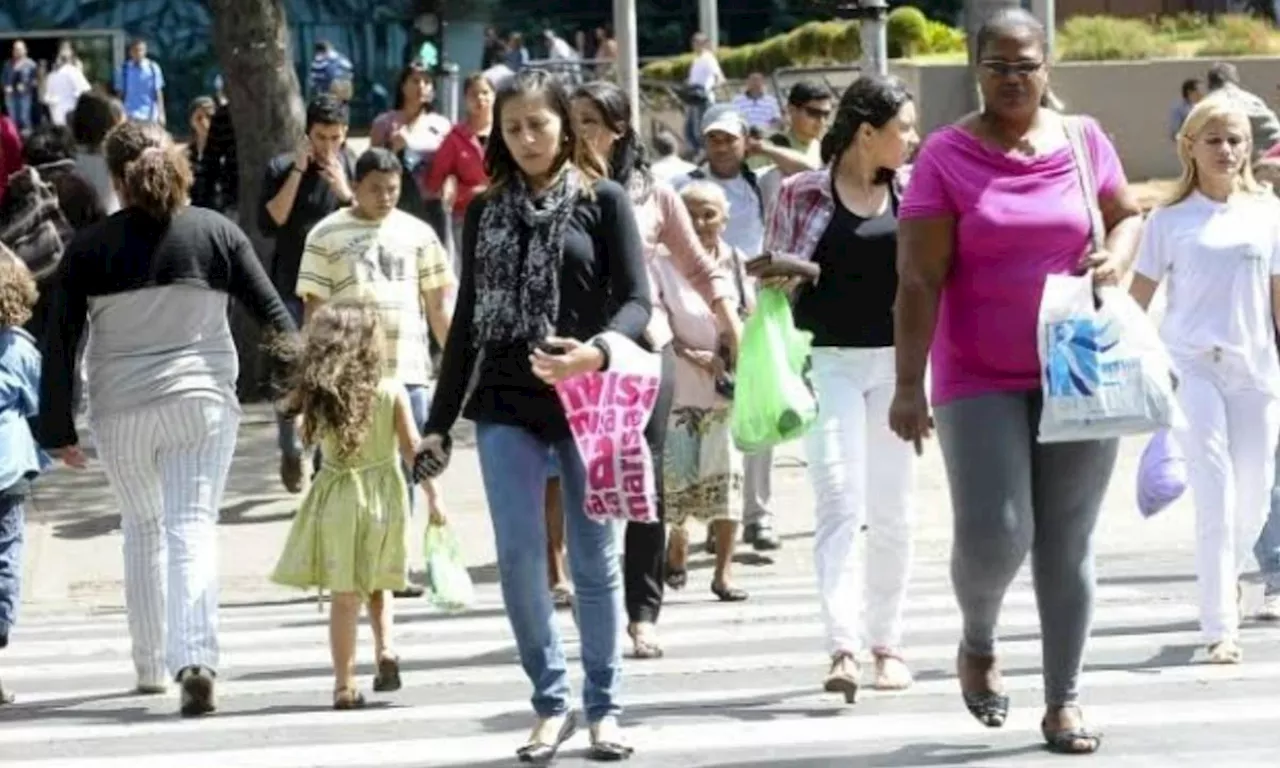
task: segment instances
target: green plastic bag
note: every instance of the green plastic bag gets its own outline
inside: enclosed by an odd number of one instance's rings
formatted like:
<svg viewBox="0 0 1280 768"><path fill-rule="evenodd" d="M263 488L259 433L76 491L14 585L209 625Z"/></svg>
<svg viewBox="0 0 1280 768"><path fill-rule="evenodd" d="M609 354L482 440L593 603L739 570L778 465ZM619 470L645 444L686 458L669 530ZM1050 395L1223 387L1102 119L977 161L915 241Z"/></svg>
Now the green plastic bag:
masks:
<svg viewBox="0 0 1280 768"><path fill-rule="evenodd" d="M444 524L428 524L425 534L424 549L428 598L433 604L442 609L452 611L466 610L474 601L474 589L457 540L451 528Z"/></svg>
<svg viewBox="0 0 1280 768"><path fill-rule="evenodd" d="M736 446L745 453L753 453L799 438L812 426L818 414L817 401L807 377L813 335L795 327L787 296L777 289L765 288L759 292L756 310L745 323L740 349L731 417L731 430Z"/></svg>

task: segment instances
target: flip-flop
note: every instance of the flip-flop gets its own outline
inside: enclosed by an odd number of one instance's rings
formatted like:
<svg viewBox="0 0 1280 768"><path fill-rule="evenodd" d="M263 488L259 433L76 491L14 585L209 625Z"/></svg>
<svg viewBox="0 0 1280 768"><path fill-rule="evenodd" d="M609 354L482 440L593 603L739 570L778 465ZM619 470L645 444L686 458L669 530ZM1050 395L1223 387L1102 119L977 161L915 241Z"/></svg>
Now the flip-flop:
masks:
<svg viewBox="0 0 1280 768"><path fill-rule="evenodd" d="M541 765L549 764L555 757L560 747L571 738L577 729L577 717L576 712L570 711L565 716L564 722L559 730L553 743L529 741L515 752L520 762Z"/></svg>
<svg viewBox="0 0 1280 768"><path fill-rule="evenodd" d="M334 691L333 710L345 711L356 710L365 708L366 704L365 696L354 688L343 688Z"/></svg>
<svg viewBox="0 0 1280 768"><path fill-rule="evenodd" d="M633 642L633 657L637 659L657 659L664 657L664 651L660 644L644 637L648 633L642 632L637 632L633 626L627 630Z"/></svg>

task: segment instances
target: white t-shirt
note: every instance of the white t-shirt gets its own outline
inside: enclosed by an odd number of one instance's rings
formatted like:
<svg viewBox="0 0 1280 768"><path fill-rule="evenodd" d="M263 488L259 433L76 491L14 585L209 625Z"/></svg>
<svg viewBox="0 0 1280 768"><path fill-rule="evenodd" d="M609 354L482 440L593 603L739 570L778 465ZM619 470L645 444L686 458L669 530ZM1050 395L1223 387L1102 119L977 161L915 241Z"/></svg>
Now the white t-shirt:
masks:
<svg viewBox="0 0 1280 768"><path fill-rule="evenodd" d="M55 125L66 126L67 117L74 109L80 96L91 89L91 85L79 67L72 63L65 63L47 77L44 99L49 108L52 121Z"/></svg>
<svg viewBox="0 0 1280 768"><path fill-rule="evenodd" d="M1237 195L1228 203L1216 202L1196 192L1180 203L1155 211L1145 224L1135 271L1153 280L1167 282L1168 303L1160 333L1176 365L1196 365L1214 361L1215 353L1221 357L1219 370L1228 376L1236 387L1280 393L1280 362L1278 358L1272 309L1272 276L1280 276L1280 200L1271 194Z"/></svg>
<svg viewBox="0 0 1280 768"><path fill-rule="evenodd" d="M714 52L705 49L694 60L691 65L686 83L691 86L700 86L706 91L711 101L715 100L714 89L724 82L725 78Z"/></svg>

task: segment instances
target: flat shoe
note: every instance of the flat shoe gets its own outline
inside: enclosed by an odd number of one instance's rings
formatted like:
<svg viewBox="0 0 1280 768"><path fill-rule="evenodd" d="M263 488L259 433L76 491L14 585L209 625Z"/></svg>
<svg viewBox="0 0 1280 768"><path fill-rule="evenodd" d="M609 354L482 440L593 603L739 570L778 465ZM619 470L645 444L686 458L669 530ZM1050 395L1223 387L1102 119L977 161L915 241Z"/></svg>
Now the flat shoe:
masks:
<svg viewBox="0 0 1280 768"><path fill-rule="evenodd" d="M354 688L344 688L336 690L334 694L333 707L334 710L345 711L356 710L365 708L366 704L366 700L362 693Z"/></svg>
<svg viewBox="0 0 1280 768"><path fill-rule="evenodd" d="M629 759L634 753L634 749L615 738L600 737L601 724L606 721L602 721L592 726L591 743L588 753L588 759L599 762L615 762ZM608 730L616 733L618 729L615 722L610 722Z"/></svg>
<svg viewBox="0 0 1280 768"><path fill-rule="evenodd" d="M1042 720L1041 729L1046 746L1049 751L1059 754L1080 754L1084 755L1096 753L1100 748L1102 735L1084 726L1051 731L1047 727L1047 720ZM1088 746L1081 746L1082 743Z"/></svg>
<svg viewBox="0 0 1280 768"><path fill-rule="evenodd" d="M388 654L379 660L377 666L377 673L372 685L374 692L390 692L400 690L402 686L399 657Z"/></svg>
<svg viewBox="0 0 1280 768"><path fill-rule="evenodd" d="M564 716L564 721L557 733L553 743L546 743L532 739L515 752L520 762L541 765L549 763L554 759L560 747L571 738L577 729L577 716L575 712L571 711Z"/></svg>

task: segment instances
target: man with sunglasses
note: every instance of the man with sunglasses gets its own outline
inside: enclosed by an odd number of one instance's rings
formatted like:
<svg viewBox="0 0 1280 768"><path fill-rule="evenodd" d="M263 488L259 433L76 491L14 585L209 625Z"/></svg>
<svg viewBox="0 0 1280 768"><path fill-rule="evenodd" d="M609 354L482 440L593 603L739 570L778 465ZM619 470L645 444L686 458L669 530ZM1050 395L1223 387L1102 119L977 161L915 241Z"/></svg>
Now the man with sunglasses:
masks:
<svg viewBox="0 0 1280 768"><path fill-rule="evenodd" d="M768 137L749 140L747 147L751 167L758 170L773 165L782 177L808 170L815 170L821 167L820 150L821 139L825 134L834 109L834 97L830 89L821 83L810 81L799 81L789 89L787 100L788 128Z"/></svg>

